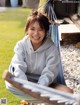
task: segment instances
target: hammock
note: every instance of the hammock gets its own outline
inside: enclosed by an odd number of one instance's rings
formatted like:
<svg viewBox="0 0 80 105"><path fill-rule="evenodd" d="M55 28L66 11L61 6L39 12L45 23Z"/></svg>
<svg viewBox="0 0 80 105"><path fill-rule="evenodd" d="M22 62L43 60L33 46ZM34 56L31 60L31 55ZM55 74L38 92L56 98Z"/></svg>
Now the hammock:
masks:
<svg viewBox="0 0 80 105"><path fill-rule="evenodd" d="M59 51L60 59L59 68L59 72L57 78L57 82L60 84L66 85L63 73L62 63L61 59L61 55L60 42L58 31L58 25L56 24L52 24L50 27L49 34L50 32L51 38L57 47Z"/></svg>
<svg viewBox="0 0 80 105"><path fill-rule="evenodd" d="M54 24L50 25L49 31L49 35L50 35L52 40L55 44L57 47L59 51L60 59L59 68L59 72L57 78L57 82L60 84L66 85L63 73L63 71L61 59L61 55L60 46L60 42L58 30L58 24ZM57 19L54 9L54 4L55 0L47 0L47 1L44 7L44 11L47 15L47 17L48 17L50 21L54 23Z"/></svg>
<svg viewBox="0 0 80 105"><path fill-rule="evenodd" d="M41 102L57 105L62 105L66 104L70 105L68 104L73 105L80 105L80 98L78 94L77 95L73 94L75 95L68 93L62 92L58 90L52 89L48 87L42 86L28 81L22 80L13 76L13 75L8 72L5 72L3 75L3 79L7 81L15 87L15 90L12 89L8 91L14 92L12 93L15 94L17 96L21 95L20 98L28 101L29 102L35 103L36 102L41 103ZM50 28L49 32L52 39L55 44L59 50L60 57L59 72L58 77L57 75L57 80L59 84L61 84L66 85L63 73L63 71L61 59L60 43L58 33L58 25L56 24L54 25L53 23L51 26L50 24ZM51 18L53 20L55 20L56 17L52 16L50 16L54 18L53 19ZM49 11L47 12L49 12L53 9L49 9ZM51 7L48 4L49 8ZM53 12L52 14L54 15ZM51 0L47 0L49 1ZM16 89L16 93L15 91ZM8 87L9 89L9 86Z"/></svg>
<svg viewBox="0 0 80 105"><path fill-rule="evenodd" d="M27 94L33 97L34 99L32 99L31 103L32 101L33 103L33 100L35 101L34 102L38 102L39 104L40 100L42 102L49 103L49 105L51 104L56 105L65 105L63 104L68 105L80 105L80 94L72 94L64 92L58 91L60 90L52 89L50 88L45 86L39 85L35 83L34 83L24 80L14 77L12 74L7 71L5 71L5 73L3 75L3 79L7 81L15 87L20 90L26 94ZM26 99L27 101L27 97L25 97Z"/></svg>
<svg viewBox="0 0 80 105"><path fill-rule="evenodd" d="M52 89L48 87L43 86L30 82L23 80L20 79L15 77L11 74L9 72L5 72L3 75L4 80L8 81L11 84L17 89L15 93L15 90L14 89L8 90L10 91L17 96L19 96L20 93L20 97L18 98L23 99L24 99L28 101L28 102L35 103L47 103L55 105L64 105L65 102L65 104L76 105L80 105L80 98L78 94L77 95L73 94L75 95L68 93L62 92L58 90ZM49 29L50 35L55 44L59 50L59 54L61 53L60 50L60 43L58 33L58 26L57 24L53 25L54 24L50 25L50 31ZM59 73L57 79L58 83L61 84L66 85L63 73L62 64L60 60L59 69ZM9 86L8 87L9 89Z"/></svg>
<svg viewBox="0 0 80 105"><path fill-rule="evenodd" d="M48 18L50 19L48 20L55 22L56 19L57 21L57 19L54 9L54 1L56 0L47 0L47 1L44 7L44 13L46 13Z"/></svg>

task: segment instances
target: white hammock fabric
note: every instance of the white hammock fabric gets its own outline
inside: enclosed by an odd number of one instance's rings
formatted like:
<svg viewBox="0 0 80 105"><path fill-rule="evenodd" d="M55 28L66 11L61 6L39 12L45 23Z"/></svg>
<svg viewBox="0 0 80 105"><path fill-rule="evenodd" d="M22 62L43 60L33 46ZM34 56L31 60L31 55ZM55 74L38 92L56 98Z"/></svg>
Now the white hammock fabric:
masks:
<svg viewBox="0 0 80 105"><path fill-rule="evenodd" d="M64 92L62 92L58 90L49 88L50 87L47 87L40 85L27 81L13 77L12 79L16 82L20 83L20 85L21 83L23 87L28 89L32 91L33 92L41 94L40 95L40 97L48 97L50 101L57 101L57 103L62 103L76 105L80 105L80 98L79 94L72 94Z"/></svg>
<svg viewBox="0 0 80 105"><path fill-rule="evenodd" d="M12 75L12 74L7 71L6 71L3 76L3 79L7 81L15 87L20 90L26 94L30 95L34 98L38 99L38 101L44 102L55 105L65 105L63 104L68 105L80 105L80 94L74 94L63 92L62 92L59 90L54 89L44 86L31 82L17 78ZM27 97L26 98L27 100Z"/></svg>

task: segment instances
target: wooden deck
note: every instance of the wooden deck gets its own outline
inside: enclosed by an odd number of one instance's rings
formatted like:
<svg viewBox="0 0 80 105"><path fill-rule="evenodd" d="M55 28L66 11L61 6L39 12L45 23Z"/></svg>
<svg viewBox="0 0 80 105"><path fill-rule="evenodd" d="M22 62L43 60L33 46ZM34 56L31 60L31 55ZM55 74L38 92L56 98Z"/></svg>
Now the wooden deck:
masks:
<svg viewBox="0 0 80 105"><path fill-rule="evenodd" d="M62 40L62 34L64 34L69 35L67 34L71 35L74 34L72 35L76 34L80 34L80 31L78 27L73 23L74 24L62 24L58 26L59 34L60 40Z"/></svg>

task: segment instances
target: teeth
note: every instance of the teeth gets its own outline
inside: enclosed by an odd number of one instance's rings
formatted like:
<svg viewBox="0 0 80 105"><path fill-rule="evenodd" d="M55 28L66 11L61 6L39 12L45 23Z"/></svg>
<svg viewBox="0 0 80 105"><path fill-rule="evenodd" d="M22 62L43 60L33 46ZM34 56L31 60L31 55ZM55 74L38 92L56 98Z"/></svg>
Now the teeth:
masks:
<svg viewBox="0 0 80 105"><path fill-rule="evenodd" d="M34 38L34 39L38 40L40 38Z"/></svg>
<svg viewBox="0 0 80 105"><path fill-rule="evenodd" d="M32 37L36 40L38 40L40 38Z"/></svg>

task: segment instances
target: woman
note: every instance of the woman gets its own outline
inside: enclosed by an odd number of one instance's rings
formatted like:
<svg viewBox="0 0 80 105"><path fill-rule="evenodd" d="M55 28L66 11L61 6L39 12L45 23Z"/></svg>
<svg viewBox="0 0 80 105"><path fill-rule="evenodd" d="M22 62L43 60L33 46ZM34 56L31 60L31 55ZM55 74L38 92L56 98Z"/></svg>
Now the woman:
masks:
<svg viewBox="0 0 80 105"><path fill-rule="evenodd" d="M14 55L11 62L9 69L9 71L17 77L23 79L27 81L31 81L41 85L48 86L49 86L56 89L72 93L73 91L69 88L65 86L58 84L56 78L58 74L58 67L60 59L59 56L58 50L51 39L48 34L49 26L50 25L49 21L47 17L41 14L38 14L38 12L36 12L29 16L25 29L25 34L26 34L24 38L17 43L14 49L15 54ZM25 98L25 94L11 86L9 83L6 83L7 88L15 95L20 98L26 99Z"/></svg>

